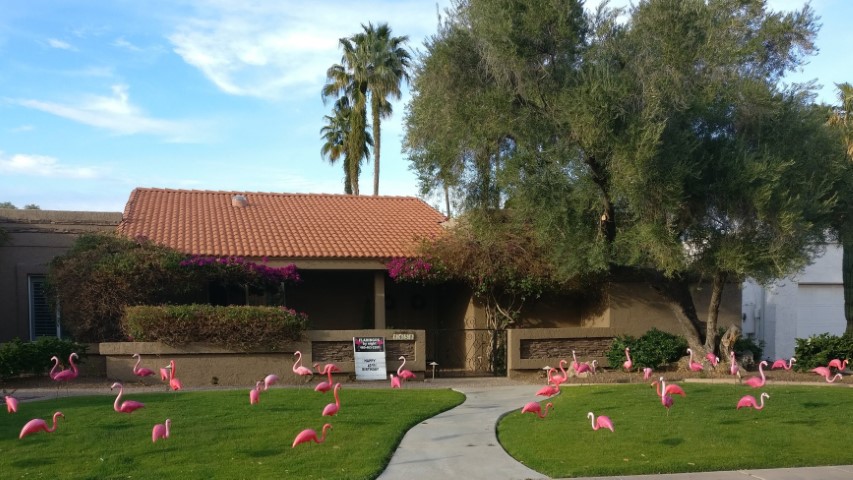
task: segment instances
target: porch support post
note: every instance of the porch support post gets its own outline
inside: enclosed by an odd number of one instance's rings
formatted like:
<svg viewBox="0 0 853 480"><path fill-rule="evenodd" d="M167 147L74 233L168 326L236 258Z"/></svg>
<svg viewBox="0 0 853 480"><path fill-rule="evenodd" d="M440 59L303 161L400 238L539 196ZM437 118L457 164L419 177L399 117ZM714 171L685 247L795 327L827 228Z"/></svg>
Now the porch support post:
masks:
<svg viewBox="0 0 853 480"><path fill-rule="evenodd" d="M374 329L386 329L385 301L385 270L374 271Z"/></svg>

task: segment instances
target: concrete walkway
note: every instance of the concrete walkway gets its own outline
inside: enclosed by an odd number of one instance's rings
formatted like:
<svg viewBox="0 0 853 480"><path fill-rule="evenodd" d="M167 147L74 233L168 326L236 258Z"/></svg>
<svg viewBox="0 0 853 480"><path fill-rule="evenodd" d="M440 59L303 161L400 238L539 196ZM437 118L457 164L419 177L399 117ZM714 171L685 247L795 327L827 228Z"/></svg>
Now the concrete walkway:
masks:
<svg viewBox="0 0 853 480"><path fill-rule="evenodd" d="M384 480L501 479L508 480L548 479L549 477L530 469L507 454L497 441L496 424L504 414L519 409L527 402L542 399L535 396L537 386L521 383L515 384L506 380L502 382L487 381L481 382L435 382L444 386L449 386L467 396L463 404L417 425L406 434L386 469L378 478ZM594 477L597 480L848 480L853 479L853 464L844 466L744 470L734 471L628 476ZM591 480L592 477L583 477L578 480Z"/></svg>

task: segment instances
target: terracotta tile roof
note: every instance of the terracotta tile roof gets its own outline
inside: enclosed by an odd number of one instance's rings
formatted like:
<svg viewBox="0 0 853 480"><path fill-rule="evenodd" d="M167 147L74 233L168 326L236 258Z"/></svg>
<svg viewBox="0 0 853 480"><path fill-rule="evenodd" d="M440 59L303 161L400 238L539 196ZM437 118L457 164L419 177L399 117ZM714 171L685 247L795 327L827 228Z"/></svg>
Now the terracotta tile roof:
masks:
<svg viewBox="0 0 853 480"><path fill-rule="evenodd" d="M290 194L137 188L130 194L118 232L130 237L143 236L154 242L191 254L218 256L273 257L285 258L362 259L413 255L417 239L439 235L443 230L440 224L446 218L420 199L412 197L385 197L320 194ZM235 195L242 195L247 201L247 206L231 206Z"/></svg>

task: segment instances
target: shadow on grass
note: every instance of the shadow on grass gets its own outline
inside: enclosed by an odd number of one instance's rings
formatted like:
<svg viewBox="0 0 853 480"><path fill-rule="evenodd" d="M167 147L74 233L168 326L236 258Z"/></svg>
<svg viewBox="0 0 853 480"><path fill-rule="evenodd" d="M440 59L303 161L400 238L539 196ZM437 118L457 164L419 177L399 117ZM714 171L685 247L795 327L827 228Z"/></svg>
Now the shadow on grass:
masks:
<svg viewBox="0 0 853 480"><path fill-rule="evenodd" d="M270 457L275 455L279 455L281 453L281 449L276 449L268 448L266 449L260 450L242 451L242 453L249 457L256 458L261 458Z"/></svg>
<svg viewBox="0 0 853 480"><path fill-rule="evenodd" d="M804 402L803 401L802 406L809 408L819 408L828 407L831 405L827 402Z"/></svg>
<svg viewBox="0 0 853 480"><path fill-rule="evenodd" d="M42 458L40 459L19 460L11 462L10 461L10 465L20 468L30 468L43 467L47 465L52 465L56 462L46 459Z"/></svg>
<svg viewBox="0 0 853 480"><path fill-rule="evenodd" d="M684 439L682 438L664 438L666 439L662 439L660 443L667 446L676 446L680 445L684 443Z"/></svg>

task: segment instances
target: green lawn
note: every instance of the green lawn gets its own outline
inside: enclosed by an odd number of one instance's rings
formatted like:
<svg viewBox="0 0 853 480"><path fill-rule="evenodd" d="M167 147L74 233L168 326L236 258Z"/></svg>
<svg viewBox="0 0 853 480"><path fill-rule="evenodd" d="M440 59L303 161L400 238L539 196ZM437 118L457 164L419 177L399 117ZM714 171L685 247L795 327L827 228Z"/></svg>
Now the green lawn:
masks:
<svg viewBox="0 0 853 480"><path fill-rule="evenodd" d="M147 406L129 415L112 411L113 396L69 397L37 402L21 403L17 414L0 413L0 478L22 478L105 479L114 478L152 479L176 478L187 479L230 478L371 479L381 473L406 431L421 421L459 404L465 399L462 394L449 390L349 389L345 384L340 393L342 409L336 418L321 417L323 407L334 400L331 393L321 394L309 389L275 389L262 393L260 405L249 405L248 390L135 394L132 387L126 389L124 398L144 402ZM18 440L20 429L31 418L43 418L48 421L55 410L63 411L57 431L51 434L41 432ZM333 425L324 444L303 444L290 448L294 438L305 427L320 431L325 421ZM151 428L167 418L172 420L171 438L152 444Z"/></svg>
<svg viewBox="0 0 853 480"><path fill-rule="evenodd" d="M846 388L791 386L768 386L759 390L743 386L688 383L681 385L687 393L686 399L677 395L669 416L652 389L647 385L588 386L564 388L560 395L551 399L555 407L544 420L518 411L505 416L498 426L499 441L510 454L531 468L552 477L597 476L727 470L749 468L774 468L825 465L853 464L853 451L847 442L853 437L853 390ZM735 409L738 399L747 394L757 398L765 390L770 395L763 410ZM614 423L615 433L602 429L594 432L587 417L588 411L609 416Z"/></svg>

